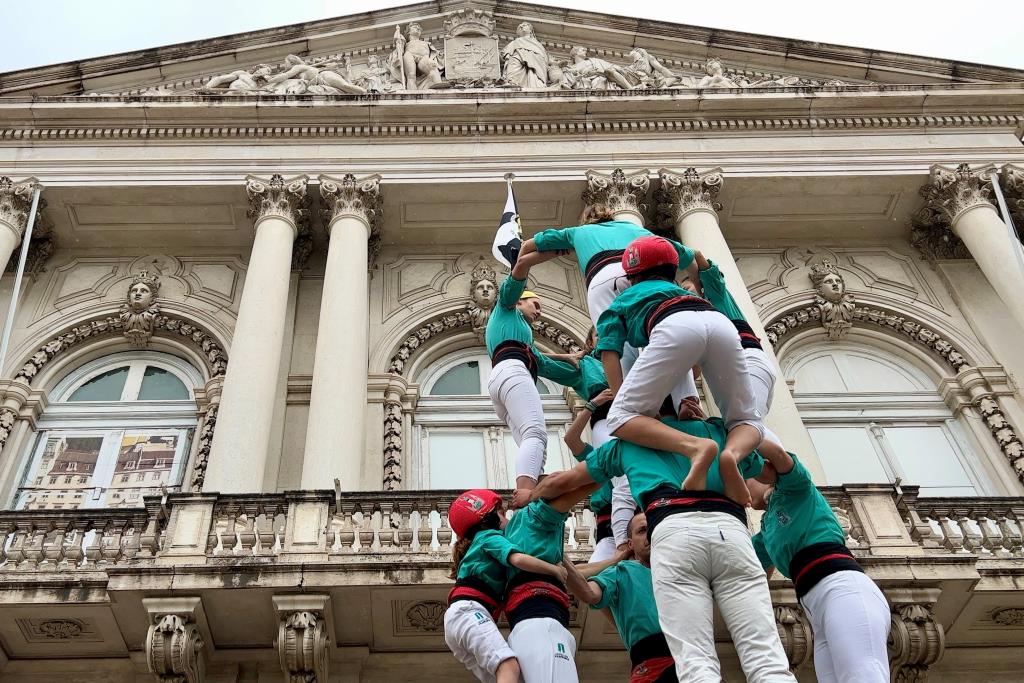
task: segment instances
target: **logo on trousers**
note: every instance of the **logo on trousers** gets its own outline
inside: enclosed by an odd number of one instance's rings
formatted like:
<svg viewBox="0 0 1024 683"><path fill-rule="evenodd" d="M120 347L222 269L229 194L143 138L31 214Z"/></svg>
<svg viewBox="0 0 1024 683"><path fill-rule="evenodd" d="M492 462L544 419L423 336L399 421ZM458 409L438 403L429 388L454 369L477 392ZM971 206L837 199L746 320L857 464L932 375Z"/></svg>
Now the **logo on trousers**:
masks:
<svg viewBox="0 0 1024 683"><path fill-rule="evenodd" d="M481 612L477 610L474 614L475 619L476 617L477 622L482 623L486 621L487 621L487 619L485 615Z"/></svg>
<svg viewBox="0 0 1024 683"><path fill-rule="evenodd" d="M557 651L560 653L564 654L565 652L565 646L564 644L559 642L558 644L557 642Z"/></svg>

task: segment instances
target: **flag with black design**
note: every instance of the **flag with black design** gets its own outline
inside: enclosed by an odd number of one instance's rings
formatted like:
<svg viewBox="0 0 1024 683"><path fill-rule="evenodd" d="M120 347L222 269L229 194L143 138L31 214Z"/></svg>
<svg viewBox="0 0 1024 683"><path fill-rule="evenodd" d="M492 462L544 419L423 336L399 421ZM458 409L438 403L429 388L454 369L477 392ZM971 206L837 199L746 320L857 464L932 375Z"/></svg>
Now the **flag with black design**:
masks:
<svg viewBox="0 0 1024 683"><path fill-rule="evenodd" d="M507 184L507 199L492 246L492 254L496 259L510 268L514 266L519 254L522 244L522 230L512 187L511 174L506 176Z"/></svg>

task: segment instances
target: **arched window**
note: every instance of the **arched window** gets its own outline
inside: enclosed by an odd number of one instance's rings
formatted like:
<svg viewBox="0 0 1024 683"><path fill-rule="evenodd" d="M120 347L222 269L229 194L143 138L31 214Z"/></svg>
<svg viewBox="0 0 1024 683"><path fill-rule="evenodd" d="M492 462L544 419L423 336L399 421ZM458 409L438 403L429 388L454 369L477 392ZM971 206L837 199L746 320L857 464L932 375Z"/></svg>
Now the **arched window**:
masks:
<svg viewBox="0 0 1024 683"><path fill-rule="evenodd" d="M449 354L425 369L420 378L421 394L413 420L412 454L415 463L413 488L434 489L456 489L478 487L509 488L514 486L516 446L511 435L495 413L485 385L492 365L484 349L476 348ZM542 379L537 382L542 397L548 432L548 445L545 471L555 471L567 467L572 459L562 440L565 426L572 418L559 386Z"/></svg>
<svg viewBox="0 0 1024 683"><path fill-rule="evenodd" d="M50 391L50 404L38 423L38 432L14 506L29 509L61 509L91 507L136 507L142 505L142 496L158 492L163 485L172 491L180 487L192 433L197 421L193 388L203 383L200 373L185 361L168 354L150 352L120 353L93 360L68 374Z"/></svg>
<svg viewBox="0 0 1024 683"><path fill-rule="evenodd" d="M892 482L899 478L905 483L920 485L921 495L946 496L988 495L991 491L983 472L973 465L968 437L938 393L935 380L909 355L897 355L880 347L852 342L820 343L801 347L782 361L784 372L793 383L794 398L826 472L826 484Z"/></svg>

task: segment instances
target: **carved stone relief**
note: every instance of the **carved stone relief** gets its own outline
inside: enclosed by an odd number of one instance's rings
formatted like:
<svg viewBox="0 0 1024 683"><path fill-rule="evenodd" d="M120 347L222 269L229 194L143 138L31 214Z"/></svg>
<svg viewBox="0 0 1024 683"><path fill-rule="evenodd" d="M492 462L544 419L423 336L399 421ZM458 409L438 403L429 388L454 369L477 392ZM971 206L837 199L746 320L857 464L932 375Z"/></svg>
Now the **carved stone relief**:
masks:
<svg viewBox="0 0 1024 683"><path fill-rule="evenodd" d="M774 615L781 642L789 663L791 671L795 671L808 661L813 650L813 637L809 621L801 608L797 605L779 605L774 608Z"/></svg>
<svg viewBox="0 0 1024 683"><path fill-rule="evenodd" d="M834 263L826 259L811 267L809 276L816 290L815 303L819 310L822 327L826 329L830 340L838 340L844 337L852 326L853 315L856 305L854 295L846 291L846 284L840 271Z"/></svg>
<svg viewBox="0 0 1024 683"><path fill-rule="evenodd" d="M894 603L892 607L892 615L888 649L892 670L892 681L899 683L923 683L927 680L929 667L939 661L944 652L945 646L944 628L933 616L930 605L915 603L904 604Z"/></svg>
<svg viewBox="0 0 1024 683"><path fill-rule="evenodd" d="M1019 235L1024 229L1024 166L1013 164L1007 164L1002 167L1000 172L1001 184L1010 213Z"/></svg>
<svg viewBox="0 0 1024 683"><path fill-rule="evenodd" d="M723 207L716 201L725 179L720 168L699 172L692 166L679 173L664 168L659 170L660 186L654 196L656 206L655 215L655 223L660 230L669 235L674 235L676 225L687 215L693 212L702 210L715 213Z"/></svg>
<svg viewBox="0 0 1024 683"><path fill-rule="evenodd" d="M1002 626L1024 626L1024 608L1004 608L998 610L993 613L991 618L993 622Z"/></svg>
<svg viewBox="0 0 1024 683"><path fill-rule="evenodd" d="M616 167L610 175L593 170L586 171L587 187L581 196L585 206L602 204L614 213L625 212L634 213L643 220L648 208L646 199L649 188L649 171L644 169L628 174Z"/></svg>
<svg viewBox="0 0 1024 683"><path fill-rule="evenodd" d="M471 318L471 323L474 334L482 341L488 320L496 302L497 294L497 275L495 269L482 259L473 269L470 280L470 300L467 306L467 310Z"/></svg>
<svg viewBox="0 0 1024 683"><path fill-rule="evenodd" d="M146 346L153 333L154 322L160 311L156 301L160 286L160 281L158 277L149 275L147 271L142 271L133 277L128 289L126 297L126 303L122 304L119 313L119 318L122 324L121 333L135 347L142 348Z"/></svg>
<svg viewBox="0 0 1024 683"><path fill-rule="evenodd" d="M202 653L205 644L197 626L186 614L164 614L156 616L148 630L146 642L146 653L149 670L163 683L202 683L205 675L205 663Z"/></svg>
<svg viewBox="0 0 1024 683"><path fill-rule="evenodd" d="M446 603L436 600L424 600L412 604L401 610L402 618L397 626L399 631L406 630L411 630L428 633L435 633L443 630L444 615L446 608Z"/></svg>
<svg viewBox="0 0 1024 683"><path fill-rule="evenodd" d="M344 217L354 217L364 222L368 229L368 265L372 265L380 251L381 241L381 223L383 216L379 174L356 179L354 174L349 173L340 178L323 175L319 176L321 196L326 206L322 211L323 220L330 232L335 221Z"/></svg>
<svg viewBox="0 0 1024 683"><path fill-rule="evenodd" d="M46 643L51 642L100 642L104 640L94 620L66 617L53 619L20 618L16 620L22 634L28 642Z"/></svg>
<svg viewBox="0 0 1024 683"><path fill-rule="evenodd" d="M498 34L493 12L476 9L461 9L448 13L443 22L443 34L428 36L419 22L395 27L392 42L355 51L313 56L288 55L280 64L264 63L211 76L129 90L128 95L155 96L191 94L213 96L250 95L279 96L323 95L331 96L447 89L587 90L629 92L657 89L747 89L793 87L833 87L850 85L843 81L729 68L716 56L701 62L656 57L641 45L625 51L603 50L584 45L568 46L538 38L530 21L519 22L513 35ZM444 39L441 50L431 40ZM89 97L113 94L92 92Z"/></svg>
<svg viewBox="0 0 1024 683"><path fill-rule="evenodd" d="M34 193L39 186L38 181L34 178L28 178L15 183L10 177L0 175L0 221L15 230L20 237L26 226Z"/></svg>
<svg viewBox="0 0 1024 683"><path fill-rule="evenodd" d="M280 620L276 646L278 650L281 667L287 683L327 683L329 671L329 650L331 646L331 639L326 627L326 618L322 612L311 610L301 610L289 613Z"/></svg>

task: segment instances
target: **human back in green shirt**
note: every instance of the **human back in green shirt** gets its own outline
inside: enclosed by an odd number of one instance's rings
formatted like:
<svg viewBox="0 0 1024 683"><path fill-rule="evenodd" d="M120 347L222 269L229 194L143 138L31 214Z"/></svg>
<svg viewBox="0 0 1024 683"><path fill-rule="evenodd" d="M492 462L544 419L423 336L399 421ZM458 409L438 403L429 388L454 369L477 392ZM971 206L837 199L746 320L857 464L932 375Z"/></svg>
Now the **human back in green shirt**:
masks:
<svg viewBox="0 0 1024 683"><path fill-rule="evenodd" d="M580 270L585 274L587 265L594 256L604 251L622 251L633 241L640 237L654 235L649 230L632 222L614 220L558 229L547 229L536 234L532 239L537 251L544 252L574 250ZM693 250L673 240L680 257L679 269L686 269L694 259ZM529 240L524 246L524 252L531 248Z"/></svg>

